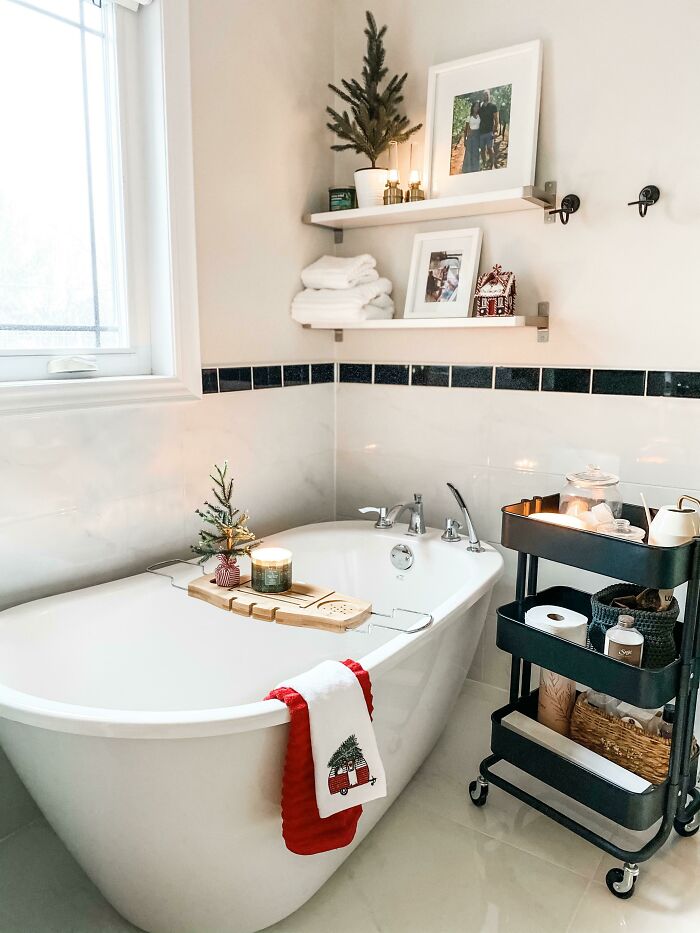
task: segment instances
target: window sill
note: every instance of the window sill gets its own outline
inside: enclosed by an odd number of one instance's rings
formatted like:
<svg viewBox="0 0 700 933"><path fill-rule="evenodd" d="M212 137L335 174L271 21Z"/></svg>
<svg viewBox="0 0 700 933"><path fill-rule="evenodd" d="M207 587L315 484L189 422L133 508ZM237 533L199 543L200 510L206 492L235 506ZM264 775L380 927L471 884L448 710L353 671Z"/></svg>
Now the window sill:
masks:
<svg viewBox="0 0 700 933"><path fill-rule="evenodd" d="M62 380L44 380L37 382L0 383L0 415L66 410L93 407L144 403L194 400L201 398L201 392L177 377L152 375L153 376L108 377Z"/></svg>

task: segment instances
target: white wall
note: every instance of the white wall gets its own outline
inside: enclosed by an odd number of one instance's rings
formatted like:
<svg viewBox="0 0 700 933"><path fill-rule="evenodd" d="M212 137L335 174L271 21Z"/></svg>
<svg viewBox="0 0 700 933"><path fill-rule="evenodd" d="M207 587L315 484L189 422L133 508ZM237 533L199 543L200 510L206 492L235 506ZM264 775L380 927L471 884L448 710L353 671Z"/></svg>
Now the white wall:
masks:
<svg viewBox="0 0 700 933"><path fill-rule="evenodd" d="M398 308L403 309L413 236L419 231L478 225L484 230L482 269L497 263L516 272L519 309L534 314L537 301L549 300L553 320L550 344L536 345L532 332L502 334L491 331L405 334L347 334L341 352L344 359L575 364L648 368L697 368L700 316L693 312L693 297L684 300L681 280L690 284L700 243L700 172L693 154L700 145L700 123L692 117L700 92L695 46L700 24L700 10L694 0L675 0L664 28L656 0L591 0L583 5L555 0L495 0L487 5L446 0L375 0L370 6L380 23L388 23L387 60L391 73L407 71L406 106L413 123L424 121L428 66L540 37L545 41L537 181L557 180L560 195L572 191L580 195L583 206L567 227L543 225L540 213L468 218L464 220L346 232L343 255L372 251L386 274L395 281ZM336 0L336 78L357 76L363 51L364 1ZM644 221L627 204L649 182L660 186L662 197ZM348 183L363 159L343 152L336 160L336 183ZM407 176L408 147L400 150L404 181ZM422 132L416 143L422 152Z"/></svg>
<svg viewBox="0 0 700 933"><path fill-rule="evenodd" d="M323 359L333 350L329 333L304 331L290 319L289 304L299 285L299 271L325 251L333 252L332 234L300 224L300 219L332 181L332 156L323 115L333 58L333 5L324 0L191 0L191 48L202 354L205 364L234 364L238 362Z"/></svg>
<svg viewBox="0 0 700 933"><path fill-rule="evenodd" d="M534 332L348 332L336 351L340 360L510 364L697 370L700 329L691 283L687 301L679 284L692 281L700 240L700 173L691 154L700 146L700 123L690 118L700 87L694 44L700 25L700 10L692 0L674 3L672 28L658 28L658 5L650 0L592 0L584 5L550 0L497 0L487 6L443 0L376 0L370 5L380 24L389 23L387 62L392 73L407 70L406 107L414 122L423 121L428 66L542 36L545 43L537 181L557 180L560 194L578 192L583 207L567 226L545 226L538 213L350 231L339 250L344 256L367 251L377 256L382 272L394 280L398 307L403 308L413 236L419 231L473 225L484 228L483 269L497 262L516 272L520 313L533 313L538 299L551 301L552 327L550 343L537 344ZM425 494L429 522L441 525L445 515L457 515L444 482L453 481L472 505L480 532L490 541L499 541L499 507L527 496L559 491L564 473L593 461L622 475L627 500L637 502L642 489L655 506L673 501L678 492L700 489L700 452L692 428L700 416L700 401L486 390L340 385L337 420L337 492L339 517L350 517L361 504L391 504L416 491ZM336 0L336 78L356 75L362 58L364 2ZM514 561L508 554L508 573L497 590L472 675L504 686L508 658L495 648L495 606L512 599ZM648 182L659 185L663 197L643 221L627 205ZM544 564L543 577L595 590L602 580ZM343 153L336 159L336 183L348 183L361 158ZM402 169L407 176L407 147L402 147Z"/></svg>

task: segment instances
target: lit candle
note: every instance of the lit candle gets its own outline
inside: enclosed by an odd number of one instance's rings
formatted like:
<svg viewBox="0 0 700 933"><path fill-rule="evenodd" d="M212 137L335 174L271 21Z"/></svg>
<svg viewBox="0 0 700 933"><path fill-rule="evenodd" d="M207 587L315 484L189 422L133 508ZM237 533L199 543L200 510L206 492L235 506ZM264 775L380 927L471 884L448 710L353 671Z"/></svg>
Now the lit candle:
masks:
<svg viewBox="0 0 700 933"><path fill-rule="evenodd" d="M420 172L416 169L411 169L409 177L409 185L420 185L421 179Z"/></svg>
<svg viewBox="0 0 700 933"><path fill-rule="evenodd" d="M290 551L283 548L257 548L251 552L251 564L252 588L258 593L280 593L289 590L292 586L292 555Z"/></svg>
<svg viewBox="0 0 700 933"><path fill-rule="evenodd" d="M399 172L397 168L392 168L388 170L388 183L399 183Z"/></svg>

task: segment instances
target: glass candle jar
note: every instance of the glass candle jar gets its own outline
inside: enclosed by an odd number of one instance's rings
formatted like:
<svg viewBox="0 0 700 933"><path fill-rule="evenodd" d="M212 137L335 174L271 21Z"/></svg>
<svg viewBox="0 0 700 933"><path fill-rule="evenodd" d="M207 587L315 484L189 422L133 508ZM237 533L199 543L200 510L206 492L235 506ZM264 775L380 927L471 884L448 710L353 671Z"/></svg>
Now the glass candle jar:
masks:
<svg viewBox="0 0 700 933"><path fill-rule="evenodd" d="M606 473L596 466L590 465L584 470L566 475L567 483L560 497L560 512L565 514L579 516L588 512L597 505L604 503L608 505L612 513L613 518L620 518L622 510L622 499L619 487L619 477L611 473Z"/></svg>
<svg viewBox="0 0 700 933"><path fill-rule="evenodd" d="M251 583L254 590L260 593L280 593L289 590L292 586L292 553L284 548L258 548L251 552Z"/></svg>

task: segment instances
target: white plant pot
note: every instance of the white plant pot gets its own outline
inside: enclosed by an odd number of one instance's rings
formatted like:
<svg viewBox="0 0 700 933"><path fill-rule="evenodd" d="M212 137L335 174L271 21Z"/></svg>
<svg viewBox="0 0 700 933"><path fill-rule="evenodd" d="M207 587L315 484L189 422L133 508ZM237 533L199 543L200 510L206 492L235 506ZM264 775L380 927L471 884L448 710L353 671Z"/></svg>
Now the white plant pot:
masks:
<svg viewBox="0 0 700 933"><path fill-rule="evenodd" d="M368 168L355 171L354 175L358 206L360 208L374 207L383 205L383 198L388 176L388 169Z"/></svg>

